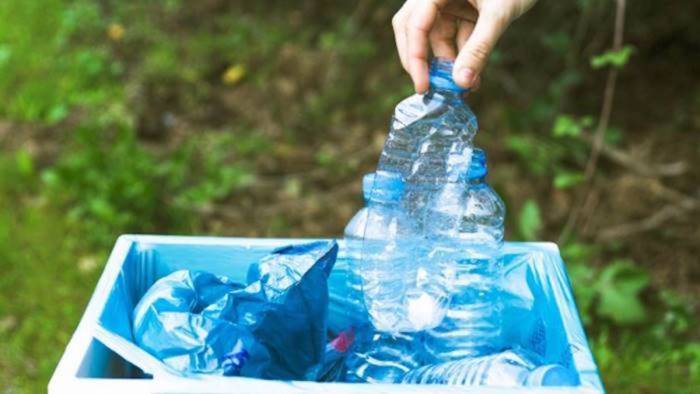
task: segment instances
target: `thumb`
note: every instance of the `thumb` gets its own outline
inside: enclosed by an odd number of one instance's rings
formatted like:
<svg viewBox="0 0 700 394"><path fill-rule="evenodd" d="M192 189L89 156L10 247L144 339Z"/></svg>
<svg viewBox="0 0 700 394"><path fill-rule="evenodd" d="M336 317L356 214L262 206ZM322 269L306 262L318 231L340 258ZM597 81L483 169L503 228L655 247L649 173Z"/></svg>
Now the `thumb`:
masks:
<svg viewBox="0 0 700 394"><path fill-rule="evenodd" d="M483 10L478 17L476 24L472 33L460 51L455 62L453 72L453 77L456 83L463 87L472 87L481 73L494 46L504 31L508 24L508 18L499 13L490 12Z"/></svg>

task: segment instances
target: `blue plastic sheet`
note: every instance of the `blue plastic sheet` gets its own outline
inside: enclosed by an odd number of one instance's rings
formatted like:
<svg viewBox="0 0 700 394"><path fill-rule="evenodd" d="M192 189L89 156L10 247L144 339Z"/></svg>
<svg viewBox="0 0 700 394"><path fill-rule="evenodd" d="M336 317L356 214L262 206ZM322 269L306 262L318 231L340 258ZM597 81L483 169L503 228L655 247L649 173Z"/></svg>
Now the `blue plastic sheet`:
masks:
<svg viewBox="0 0 700 394"><path fill-rule="evenodd" d="M338 246L333 240L279 248L248 268L247 286L225 277L202 271L180 270L160 279L149 289L135 308L133 314L133 336L137 344L175 370L185 374L198 373L278 379L315 380L321 368L326 345L326 329L328 298L327 279L335 262Z"/></svg>

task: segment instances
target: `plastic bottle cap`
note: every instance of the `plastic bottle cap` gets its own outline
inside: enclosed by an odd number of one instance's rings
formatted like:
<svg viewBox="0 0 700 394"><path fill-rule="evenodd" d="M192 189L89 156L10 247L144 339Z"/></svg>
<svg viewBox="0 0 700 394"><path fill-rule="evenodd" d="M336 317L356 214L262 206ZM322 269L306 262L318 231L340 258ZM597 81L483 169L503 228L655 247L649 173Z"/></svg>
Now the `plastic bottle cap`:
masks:
<svg viewBox="0 0 700 394"><path fill-rule="evenodd" d="M531 372L527 379L526 386L576 386L578 383L576 376L568 369L556 364L549 364L537 368Z"/></svg>
<svg viewBox="0 0 700 394"><path fill-rule="evenodd" d="M434 88L456 92L460 94L468 91L470 89L465 89L456 84L452 76L452 72L454 63L453 61L445 58L435 58L431 61L429 77L430 86Z"/></svg>
<svg viewBox="0 0 700 394"><path fill-rule="evenodd" d="M467 176L469 180L472 180L482 178L486 176L488 172L486 161L486 154L484 150L476 147L473 151L471 160Z"/></svg>

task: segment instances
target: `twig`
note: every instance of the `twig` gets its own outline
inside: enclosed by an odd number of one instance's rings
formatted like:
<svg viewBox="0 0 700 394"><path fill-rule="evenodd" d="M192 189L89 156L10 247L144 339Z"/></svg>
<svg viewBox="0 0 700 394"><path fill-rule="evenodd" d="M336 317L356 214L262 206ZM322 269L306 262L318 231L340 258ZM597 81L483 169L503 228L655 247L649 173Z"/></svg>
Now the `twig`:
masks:
<svg viewBox="0 0 700 394"><path fill-rule="evenodd" d="M600 149L600 155L635 172L640 175L650 177L672 177L681 175L687 171L687 164L682 161L652 165L648 164L636 159L628 153L620 150L608 145L603 144ZM580 136L585 142L593 143L593 137L584 133Z"/></svg>
<svg viewBox="0 0 700 394"><path fill-rule="evenodd" d="M653 214L643 219L613 226L599 231L596 238L599 240L609 240L619 238L646 231L649 231L660 227L670 220L681 217L696 210L700 210L700 197L691 196L665 185L658 179L650 179L638 178L648 189L650 193L658 196L668 201L670 203Z"/></svg>
<svg viewBox="0 0 700 394"><path fill-rule="evenodd" d="M610 240L625 237L634 234L655 229L660 227L669 220L679 217L693 210L697 209L700 205L696 204L688 204L679 206L673 205L668 205L657 211L652 215L642 220L631 222L605 229L600 232L597 237L598 240Z"/></svg>
<svg viewBox="0 0 700 394"><path fill-rule="evenodd" d="M618 69L613 66L609 70L604 91L603 101L598 122L593 139L593 144L589 158L585 168L586 190L576 202L567 219L558 241L561 245L567 238L576 224L584 206L587 202L591 195L593 176L596 172L599 155L604 142L605 132L609 124L612 108L618 74ZM625 16L626 0L616 0L616 10L612 49L616 51L622 48Z"/></svg>

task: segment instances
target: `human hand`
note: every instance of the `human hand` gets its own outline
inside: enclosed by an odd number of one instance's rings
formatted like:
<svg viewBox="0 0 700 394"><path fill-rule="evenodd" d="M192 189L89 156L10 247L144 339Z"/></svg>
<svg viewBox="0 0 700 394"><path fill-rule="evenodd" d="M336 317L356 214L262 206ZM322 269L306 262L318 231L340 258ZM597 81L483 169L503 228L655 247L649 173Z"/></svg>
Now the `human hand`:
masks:
<svg viewBox="0 0 700 394"><path fill-rule="evenodd" d="M397 47L403 68L411 75L416 92L421 93L426 92L429 86L428 75L428 44L436 56L455 60L453 78L458 85L467 88L478 87L480 75L495 44L510 22L520 16L532 6L536 0L407 0L402 7L394 16L392 20Z"/></svg>

